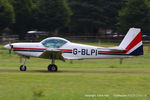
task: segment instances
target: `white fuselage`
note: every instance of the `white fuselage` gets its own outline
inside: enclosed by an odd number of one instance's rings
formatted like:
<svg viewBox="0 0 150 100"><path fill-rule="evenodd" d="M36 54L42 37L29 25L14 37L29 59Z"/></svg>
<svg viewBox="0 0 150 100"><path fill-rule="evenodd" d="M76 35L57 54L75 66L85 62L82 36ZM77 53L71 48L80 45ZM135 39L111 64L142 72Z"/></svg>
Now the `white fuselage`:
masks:
<svg viewBox="0 0 150 100"><path fill-rule="evenodd" d="M112 54L110 50L102 47L92 46L80 44L68 42L69 43L67 43L61 47L56 50L59 50L63 52L62 55L65 59L92 59L96 58L94 59L101 58L115 58L130 57L130 56L118 54L119 53L115 54L114 55L114 51ZM39 42L40 43L13 43L12 46L13 44L13 49L17 54L30 57L30 56L33 57L39 57L42 53L48 49L50 49L46 47Z"/></svg>

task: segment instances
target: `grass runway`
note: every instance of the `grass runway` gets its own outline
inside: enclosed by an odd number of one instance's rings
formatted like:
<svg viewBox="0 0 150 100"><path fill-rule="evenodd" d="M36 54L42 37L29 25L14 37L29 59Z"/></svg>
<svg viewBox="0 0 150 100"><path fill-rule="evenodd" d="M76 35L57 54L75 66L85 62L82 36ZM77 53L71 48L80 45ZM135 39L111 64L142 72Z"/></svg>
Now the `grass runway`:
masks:
<svg viewBox="0 0 150 100"><path fill-rule="evenodd" d="M119 59L99 59L89 60L91 59L85 60L74 60L72 64L68 63L71 61L67 60L65 63L60 61L56 61L56 63L59 67L59 71L55 73L49 72L47 71L47 67L51 61L49 60L34 58L29 59L31 60L27 60L27 72L20 72L19 67L21 64L17 55L9 55L7 50L0 49L0 100L149 100L150 98L150 57L149 48L145 46L144 49L146 55L138 57L125 59L124 60L122 65L119 64ZM113 45L112 43L108 45Z"/></svg>

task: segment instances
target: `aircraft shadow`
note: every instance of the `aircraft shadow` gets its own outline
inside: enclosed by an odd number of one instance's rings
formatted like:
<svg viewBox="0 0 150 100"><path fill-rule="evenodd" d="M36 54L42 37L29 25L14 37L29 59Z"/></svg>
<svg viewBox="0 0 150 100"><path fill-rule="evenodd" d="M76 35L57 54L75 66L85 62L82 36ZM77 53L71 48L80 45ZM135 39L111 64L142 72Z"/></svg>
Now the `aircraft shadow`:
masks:
<svg viewBox="0 0 150 100"><path fill-rule="evenodd" d="M10 72L15 73L53 73L56 74L54 73L59 74L59 73L66 74L64 73L69 74L85 74L83 73L88 74L101 74L99 73L104 74L119 74L123 73L126 74L124 73L129 74L150 74L150 69L145 71L139 70L129 70L131 69L127 70L122 70L124 69L120 70L115 70L111 69L113 70L109 69L107 70L106 68L105 70L100 68L97 70L91 70L93 69L89 70L85 70L81 69L83 70L77 69L73 70L75 69L70 69L68 70L62 69L57 72L50 72L46 70L33 70L35 69L31 70L28 70L24 72L25 71L21 71L18 69L0 69L0 73L4 72L9 73L9 72L12 73Z"/></svg>
<svg viewBox="0 0 150 100"><path fill-rule="evenodd" d="M74 69L70 70L67 70L63 69L65 70L60 70L57 72L50 72L46 70L32 70L28 71L31 72L35 73L33 72L38 73L36 72L43 73L55 73L70 74L122 74L120 73L127 74L150 74L150 70L148 71L143 71L145 72L138 70L139 71L135 70L136 71L132 70L124 70L126 71L122 70L109 70L111 69L107 70L108 69L104 70L103 69L101 70L102 69L96 70L72 70Z"/></svg>

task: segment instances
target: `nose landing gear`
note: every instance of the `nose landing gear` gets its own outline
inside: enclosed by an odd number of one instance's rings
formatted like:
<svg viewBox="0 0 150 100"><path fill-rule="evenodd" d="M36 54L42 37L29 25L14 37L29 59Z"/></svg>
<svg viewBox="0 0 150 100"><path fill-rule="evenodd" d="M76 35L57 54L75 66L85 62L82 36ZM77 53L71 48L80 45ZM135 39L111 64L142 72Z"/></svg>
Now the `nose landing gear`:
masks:
<svg viewBox="0 0 150 100"><path fill-rule="evenodd" d="M26 64L25 66L26 62L26 60L27 58L30 59L28 58L30 57L24 57L24 61L23 65L20 66L20 71L26 71L27 69Z"/></svg>
<svg viewBox="0 0 150 100"><path fill-rule="evenodd" d="M20 71L26 71L26 69L27 69L25 65L21 65L20 67Z"/></svg>

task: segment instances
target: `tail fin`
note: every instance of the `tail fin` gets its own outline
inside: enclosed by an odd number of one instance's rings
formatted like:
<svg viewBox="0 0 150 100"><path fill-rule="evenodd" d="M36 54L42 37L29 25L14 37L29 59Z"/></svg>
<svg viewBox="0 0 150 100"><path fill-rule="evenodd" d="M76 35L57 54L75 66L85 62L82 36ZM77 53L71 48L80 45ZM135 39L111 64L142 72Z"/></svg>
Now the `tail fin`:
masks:
<svg viewBox="0 0 150 100"><path fill-rule="evenodd" d="M141 33L141 29L137 28L130 28L128 32L119 46L121 48L126 50L126 54L137 56L139 55L143 55L143 46Z"/></svg>

